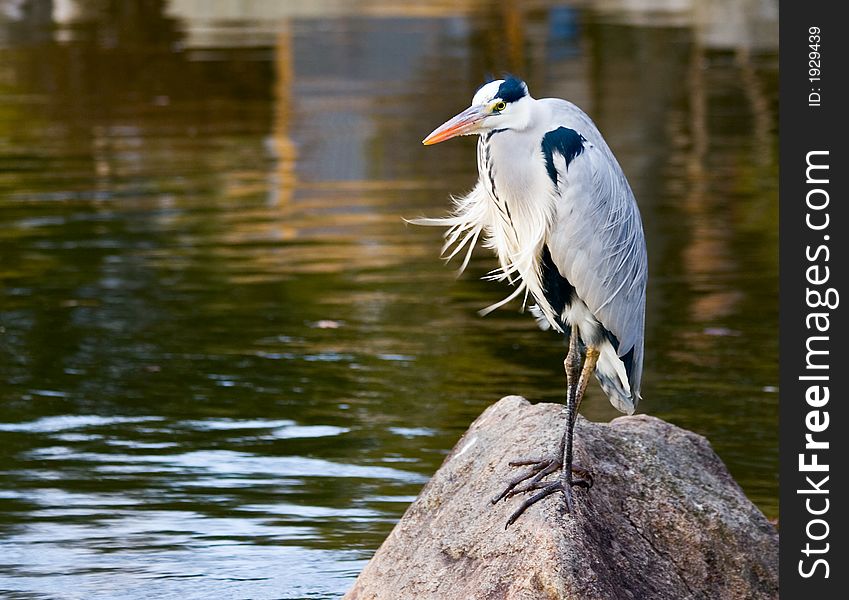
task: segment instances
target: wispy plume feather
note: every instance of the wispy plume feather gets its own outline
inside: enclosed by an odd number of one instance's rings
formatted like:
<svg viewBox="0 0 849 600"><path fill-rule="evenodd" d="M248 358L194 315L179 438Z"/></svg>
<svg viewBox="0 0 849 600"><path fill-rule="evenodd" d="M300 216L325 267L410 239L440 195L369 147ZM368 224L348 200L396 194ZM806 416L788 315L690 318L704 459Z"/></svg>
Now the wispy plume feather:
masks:
<svg viewBox="0 0 849 600"><path fill-rule="evenodd" d="M546 299L541 279L540 257L550 223L553 206L545 201L519 206L510 206L508 212L498 205L498 200L492 197L483 184L479 183L470 193L461 197L452 197L453 209L450 215L440 218L421 218L407 221L415 225L447 227L442 253L443 258L450 260L465 250L458 274L463 272L467 266L478 241L482 236L484 246L493 250L498 258L500 266L483 277L487 280L502 281L517 287L505 298L481 310L480 314L485 315L523 295L523 310L529 297L533 297L538 312L553 329L560 330L559 319ZM514 215L505 219L505 214Z"/></svg>

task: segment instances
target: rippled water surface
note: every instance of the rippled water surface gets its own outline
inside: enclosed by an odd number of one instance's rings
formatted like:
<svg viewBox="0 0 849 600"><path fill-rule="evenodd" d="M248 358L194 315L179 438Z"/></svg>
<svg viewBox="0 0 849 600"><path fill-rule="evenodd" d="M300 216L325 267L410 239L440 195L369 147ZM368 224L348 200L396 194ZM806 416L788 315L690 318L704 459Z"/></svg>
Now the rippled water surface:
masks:
<svg viewBox="0 0 849 600"><path fill-rule="evenodd" d="M0 594L15 598L332 598L341 595L470 422L499 397L516 392L534 401L561 402L563 342L511 306L482 319L475 312L507 294L504 286L478 280L495 262L479 251L462 279L439 261L440 232L405 225L402 218L444 213L449 195L470 189L476 177L473 139L424 148L419 140L465 105L487 72L513 71L526 77L535 96L569 97L593 115L627 172L644 214L650 259L644 411L707 435L749 496L771 517L777 517L777 65L774 11L770 2L700 3L679 14L619 7L618 1L561 5L549 2L229 2L0 1ZM582 412L605 421L617 415L593 384Z"/></svg>

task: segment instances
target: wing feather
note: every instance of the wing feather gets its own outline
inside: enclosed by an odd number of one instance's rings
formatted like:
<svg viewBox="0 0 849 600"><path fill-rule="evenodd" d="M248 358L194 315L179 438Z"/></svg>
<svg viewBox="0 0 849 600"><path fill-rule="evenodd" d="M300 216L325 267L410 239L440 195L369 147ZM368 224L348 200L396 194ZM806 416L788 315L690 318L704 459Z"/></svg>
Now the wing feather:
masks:
<svg viewBox="0 0 849 600"><path fill-rule="evenodd" d="M639 394L642 369L647 271L647 255L640 213L632 191L618 162L589 117L574 105L563 100L542 100L550 106L553 122L573 130L585 138L584 149L570 160L554 159L558 179L555 188L555 219L548 242L555 264L596 318L618 340L617 355L622 358L633 349L633 359L628 377L634 394Z"/></svg>

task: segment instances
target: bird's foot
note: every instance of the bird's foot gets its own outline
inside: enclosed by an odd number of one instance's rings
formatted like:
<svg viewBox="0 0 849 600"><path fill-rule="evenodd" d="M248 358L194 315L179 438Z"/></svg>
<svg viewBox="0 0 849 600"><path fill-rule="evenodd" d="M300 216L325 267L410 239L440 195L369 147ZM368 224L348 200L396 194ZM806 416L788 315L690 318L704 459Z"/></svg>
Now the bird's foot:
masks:
<svg viewBox="0 0 849 600"><path fill-rule="evenodd" d="M548 483L541 481L548 475L562 469L562 459L554 457L535 459L521 459L512 461L508 464L515 467L526 466L531 468L509 481L505 489L496 497L491 500L494 505L501 500L519 494L543 488ZM570 484L590 489L593 484L593 476L589 469L573 464L571 470Z"/></svg>
<svg viewBox="0 0 849 600"><path fill-rule="evenodd" d="M533 459L520 459L509 463L510 467L527 466L531 467L526 471L518 475L509 481L505 489L496 497L492 499L492 503L494 504L503 499L513 495L514 490L524 482L530 480L524 487L535 484L541 481L544 477L561 469L562 465L562 459L549 457L551 458Z"/></svg>
<svg viewBox="0 0 849 600"><path fill-rule="evenodd" d="M550 457L538 459L522 459L509 462L510 466L525 466L530 468L510 481L505 489L496 497L490 501L494 504L503 499L527 492L538 491L535 495L526 499L510 517L506 526L513 523L532 505L558 490L564 494L568 511L572 512L573 504L572 486L578 486L588 490L593 484L593 477L591 472L586 468L573 464L567 476L561 473L561 477L554 481L542 481L546 476L562 469L563 463L562 458Z"/></svg>
<svg viewBox="0 0 849 600"><path fill-rule="evenodd" d="M592 486L592 476L589 471L580 467L573 467L568 476L562 476L554 481L547 482L539 480L529 482L521 486L517 486L507 491L506 497L511 497L517 494L527 492L539 490L536 494L526 499L522 503L511 515L505 525L505 529L515 522L529 507L550 495L558 491L563 493L565 500L567 511L571 513L574 507L572 487L577 486L587 489ZM576 472L583 473L578 477L573 477Z"/></svg>

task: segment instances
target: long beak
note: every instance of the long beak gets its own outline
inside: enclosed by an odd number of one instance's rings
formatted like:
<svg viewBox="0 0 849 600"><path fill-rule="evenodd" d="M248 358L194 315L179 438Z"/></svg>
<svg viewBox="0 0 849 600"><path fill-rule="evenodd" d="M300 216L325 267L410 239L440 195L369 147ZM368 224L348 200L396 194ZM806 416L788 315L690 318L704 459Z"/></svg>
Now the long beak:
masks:
<svg viewBox="0 0 849 600"><path fill-rule="evenodd" d="M467 135L475 132L478 124L482 120L489 114L484 105L472 106L443 124L436 129L421 142L425 145L431 145L441 142L459 135Z"/></svg>

